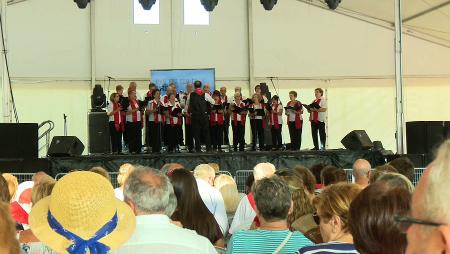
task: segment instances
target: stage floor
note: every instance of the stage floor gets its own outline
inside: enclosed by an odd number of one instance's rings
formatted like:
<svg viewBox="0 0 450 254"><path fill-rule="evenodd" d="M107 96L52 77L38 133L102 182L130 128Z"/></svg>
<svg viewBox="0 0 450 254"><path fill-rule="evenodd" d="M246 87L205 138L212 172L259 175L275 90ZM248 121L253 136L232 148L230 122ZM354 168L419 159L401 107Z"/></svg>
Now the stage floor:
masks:
<svg viewBox="0 0 450 254"><path fill-rule="evenodd" d="M58 157L48 158L49 164L49 169L52 175L60 173L66 173L72 170L85 170L97 166L101 166L111 172L117 172L120 166L125 163L129 163L158 168L167 163L171 163L175 162L183 165L188 169L192 169L199 164L206 163L218 163L221 170L228 171L233 174L238 170L251 170L257 163L264 162L269 162L274 164L277 169L288 169L300 165L308 167L318 163L324 163L347 169L352 167L353 162L357 159L362 158L366 159L371 163L373 167L384 164L384 158L380 152L370 151L351 151L343 150L307 151L269 151L247 152L234 152L188 153L160 154L156 155L150 154L128 155L96 155L73 157Z"/></svg>

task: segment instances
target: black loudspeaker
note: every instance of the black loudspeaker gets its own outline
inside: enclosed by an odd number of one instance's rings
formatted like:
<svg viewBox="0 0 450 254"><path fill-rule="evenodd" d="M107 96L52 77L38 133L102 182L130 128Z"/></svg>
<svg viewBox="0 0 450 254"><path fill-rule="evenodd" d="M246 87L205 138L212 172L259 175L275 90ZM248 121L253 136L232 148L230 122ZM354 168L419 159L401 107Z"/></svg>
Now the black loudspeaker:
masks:
<svg viewBox="0 0 450 254"><path fill-rule="evenodd" d="M0 138L1 142L0 147L0 159L38 159L38 124L34 123L0 123Z"/></svg>
<svg viewBox="0 0 450 254"><path fill-rule="evenodd" d="M449 137L450 122L440 121L419 121L415 122L406 122L406 134L407 150L408 154L424 154L431 155L439 146L439 145Z"/></svg>
<svg viewBox="0 0 450 254"><path fill-rule="evenodd" d="M109 125L109 118L106 112L92 112L88 114L89 144L88 148L90 154L106 154L111 152L110 140Z"/></svg>
<svg viewBox="0 0 450 254"><path fill-rule="evenodd" d="M347 134L341 141L345 148L351 150L366 150L370 149L374 146L372 142L367 134L364 130L354 130Z"/></svg>
<svg viewBox="0 0 450 254"><path fill-rule="evenodd" d="M84 149L85 148L83 143L75 136L54 136L50 145L48 152L48 156L53 157L62 157L79 156L83 153Z"/></svg>

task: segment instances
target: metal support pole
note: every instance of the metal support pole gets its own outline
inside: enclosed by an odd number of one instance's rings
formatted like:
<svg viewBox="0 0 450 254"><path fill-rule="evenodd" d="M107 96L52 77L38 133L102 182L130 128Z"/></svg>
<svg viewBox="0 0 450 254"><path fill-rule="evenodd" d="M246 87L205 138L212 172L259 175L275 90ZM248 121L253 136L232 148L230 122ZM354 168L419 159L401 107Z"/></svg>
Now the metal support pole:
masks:
<svg viewBox="0 0 450 254"><path fill-rule="evenodd" d="M94 86L95 88L96 78L96 44L95 35L96 37L95 28L95 0L91 0L90 5L90 45L91 65L91 88L92 90Z"/></svg>
<svg viewBox="0 0 450 254"><path fill-rule="evenodd" d="M7 52L7 37L6 24L6 20L7 0L1 0L1 12L2 24L3 34L4 38L0 38L5 41L5 46L4 51L1 52L1 57L0 61L1 65L1 72L2 100L3 122L8 123L12 122L12 107L10 89L7 71L6 63L5 59ZM0 48L3 49L1 45Z"/></svg>
<svg viewBox="0 0 450 254"><path fill-rule="evenodd" d="M252 96L252 85L254 82L254 52L253 31L253 15L252 0L248 0L247 3L247 8L248 28L248 58L249 78L249 96Z"/></svg>
<svg viewBox="0 0 450 254"><path fill-rule="evenodd" d="M395 0L395 72L396 94L396 136L397 154L403 154L406 152L405 145L405 137L404 128L405 124L404 113L404 98L403 73L403 69L402 48L403 44L402 31L402 0Z"/></svg>

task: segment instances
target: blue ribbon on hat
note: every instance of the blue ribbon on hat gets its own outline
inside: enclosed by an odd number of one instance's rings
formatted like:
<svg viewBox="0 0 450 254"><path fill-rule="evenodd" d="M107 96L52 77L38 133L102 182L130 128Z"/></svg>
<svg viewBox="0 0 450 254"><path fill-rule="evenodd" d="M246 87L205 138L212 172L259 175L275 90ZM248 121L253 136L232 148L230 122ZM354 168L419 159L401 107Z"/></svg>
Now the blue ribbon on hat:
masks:
<svg viewBox="0 0 450 254"><path fill-rule="evenodd" d="M97 231L91 239L85 240L73 233L64 228L48 210L47 219L50 227L56 232L67 239L74 243L68 247L67 250L70 254L85 254L88 249L91 254L107 254L110 248L104 244L98 241L112 232L117 226L118 220L117 211L114 215L111 220L106 223L102 228Z"/></svg>

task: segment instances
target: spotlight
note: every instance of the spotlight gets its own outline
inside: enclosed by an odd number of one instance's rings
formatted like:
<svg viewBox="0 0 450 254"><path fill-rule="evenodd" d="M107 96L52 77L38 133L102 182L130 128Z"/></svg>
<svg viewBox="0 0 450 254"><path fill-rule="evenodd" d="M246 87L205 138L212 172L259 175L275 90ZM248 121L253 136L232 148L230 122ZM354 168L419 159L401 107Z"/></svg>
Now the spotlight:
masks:
<svg viewBox="0 0 450 254"><path fill-rule="evenodd" d="M330 9L335 10L338 6L340 4L341 0L325 0L325 1Z"/></svg>
<svg viewBox="0 0 450 254"><path fill-rule="evenodd" d="M83 9L84 9L88 6L86 5L91 1L89 0L75 0L73 1L77 4L78 8Z"/></svg>
<svg viewBox="0 0 450 254"><path fill-rule="evenodd" d="M273 7L277 4L277 0L260 0L261 3L264 7L264 9L269 11L273 9Z"/></svg>
<svg viewBox="0 0 450 254"><path fill-rule="evenodd" d="M211 12L212 12L217 5L219 0L201 0L201 3L204 7L206 11Z"/></svg>
<svg viewBox="0 0 450 254"><path fill-rule="evenodd" d="M106 97L100 84L96 84L93 90L93 94L91 96L91 107L92 107L91 111L94 112L101 112L105 111L102 109L106 107Z"/></svg>
<svg viewBox="0 0 450 254"><path fill-rule="evenodd" d="M139 2L142 6L144 10L150 10L154 4L155 4L156 0L139 0Z"/></svg>

